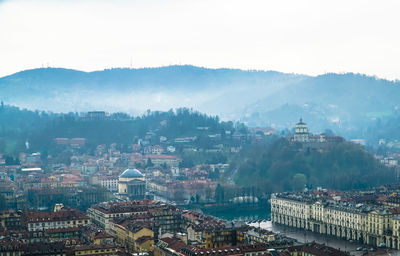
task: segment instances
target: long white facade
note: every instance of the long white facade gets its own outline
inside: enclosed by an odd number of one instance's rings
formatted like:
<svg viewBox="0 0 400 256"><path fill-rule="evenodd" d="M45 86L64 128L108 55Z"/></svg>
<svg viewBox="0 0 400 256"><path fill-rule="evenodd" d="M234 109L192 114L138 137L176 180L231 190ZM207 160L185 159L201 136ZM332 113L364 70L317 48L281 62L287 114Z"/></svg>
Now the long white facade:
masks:
<svg viewBox="0 0 400 256"><path fill-rule="evenodd" d="M272 196L271 201L271 222L288 226L312 231L318 233L333 236L344 239L357 241L374 246L382 245L382 243L391 248L396 249L400 248L399 240L400 218L398 210L392 209L387 209L376 206L356 205L327 202L316 200L307 200L300 197L281 196L278 194Z"/></svg>

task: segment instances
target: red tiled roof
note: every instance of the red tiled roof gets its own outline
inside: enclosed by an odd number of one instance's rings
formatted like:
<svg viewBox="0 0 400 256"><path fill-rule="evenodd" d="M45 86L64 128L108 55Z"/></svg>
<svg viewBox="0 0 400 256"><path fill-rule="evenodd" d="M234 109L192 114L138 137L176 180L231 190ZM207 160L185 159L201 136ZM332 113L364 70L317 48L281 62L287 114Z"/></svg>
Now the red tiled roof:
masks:
<svg viewBox="0 0 400 256"><path fill-rule="evenodd" d="M150 155L145 155L144 158L159 159L177 159L177 157L172 155L156 155L148 154Z"/></svg>
<svg viewBox="0 0 400 256"><path fill-rule="evenodd" d="M388 209L389 212L393 214L400 214L400 207L396 207L398 208L392 208Z"/></svg>
<svg viewBox="0 0 400 256"><path fill-rule="evenodd" d="M83 220L87 220L90 218L87 216L82 212L78 210L74 209L68 209L66 210L61 210L57 212L41 212L33 211L26 213L25 217L27 222L45 222L64 221Z"/></svg>
<svg viewBox="0 0 400 256"><path fill-rule="evenodd" d="M51 229L46 230L46 233L52 234L57 233L72 232L76 232L80 230L80 228L78 227L69 227L65 228L61 228Z"/></svg>
<svg viewBox="0 0 400 256"><path fill-rule="evenodd" d="M81 251L97 249L114 249L112 248L118 249L118 247L117 246L113 244L109 244L99 245L92 244L90 245L79 245L75 247L74 251Z"/></svg>
<svg viewBox="0 0 400 256"><path fill-rule="evenodd" d="M288 251L293 252L297 251L298 252L303 252L311 254L317 256L345 256L350 255L350 254L331 247L329 247L325 245L314 243L310 243L312 244L307 244L296 246L290 247L289 246Z"/></svg>

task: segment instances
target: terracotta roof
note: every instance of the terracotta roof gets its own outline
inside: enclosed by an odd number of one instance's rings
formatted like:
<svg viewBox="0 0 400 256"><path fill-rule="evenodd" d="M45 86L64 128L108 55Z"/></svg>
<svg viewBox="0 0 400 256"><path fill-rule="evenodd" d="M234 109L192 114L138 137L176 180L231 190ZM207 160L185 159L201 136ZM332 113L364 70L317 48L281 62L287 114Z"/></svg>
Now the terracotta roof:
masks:
<svg viewBox="0 0 400 256"><path fill-rule="evenodd" d="M181 251L182 248L189 247L183 241L177 238L164 238L160 239L162 242L166 243L168 248L172 249L177 252Z"/></svg>
<svg viewBox="0 0 400 256"><path fill-rule="evenodd" d="M273 255L269 253L268 252L268 247L264 244L258 243L260 244L250 244L234 246L230 246L215 248L204 248L190 247L186 247L181 249L180 252L184 254L184 255L191 256L197 255L198 256L218 256L227 255L231 256L238 255L243 255L247 253L258 252L262 252L266 254L264 255Z"/></svg>
<svg viewBox="0 0 400 256"><path fill-rule="evenodd" d="M144 155L144 158L159 159L177 159L177 157L173 155L154 155L150 154L148 155Z"/></svg>
<svg viewBox="0 0 400 256"><path fill-rule="evenodd" d="M87 216L82 212L76 209L63 209L57 212L43 212L33 211L27 212L25 216L24 216L27 222L45 222L64 221L83 220L87 220L90 218Z"/></svg>
<svg viewBox="0 0 400 256"><path fill-rule="evenodd" d="M308 243L310 244L306 244L297 246L289 247L288 250L290 252L305 252L311 254L315 256L346 256L350 255L350 254L331 247L326 246L326 245L314 243Z"/></svg>
<svg viewBox="0 0 400 256"><path fill-rule="evenodd" d="M392 208L388 209L389 212L393 214L400 214L400 207L396 207L398 208Z"/></svg>
<svg viewBox="0 0 400 256"><path fill-rule="evenodd" d="M97 249L110 249L114 248L117 249L118 247L117 245L113 244L102 244L98 245L93 244L89 245L79 245L75 247L74 251L81 251Z"/></svg>
<svg viewBox="0 0 400 256"><path fill-rule="evenodd" d="M91 207L92 208L100 211L107 214L116 213L124 213L141 212L145 213L150 209L148 208L153 208L157 206L153 201L149 200L143 200L139 201L117 202L111 202L98 204Z"/></svg>
<svg viewBox="0 0 400 256"><path fill-rule="evenodd" d="M102 231L98 232L94 235L94 239L110 238L114 237L113 236L108 234L108 233L105 232L101 230Z"/></svg>
<svg viewBox="0 0 400 256"><path fill-rule="evenodd" d="M80 228L78 227L69 227L65 228L61 228L51 229L46 230L46 233L52 234L56 233L71 232L75 232L80 231Z"/></svg>

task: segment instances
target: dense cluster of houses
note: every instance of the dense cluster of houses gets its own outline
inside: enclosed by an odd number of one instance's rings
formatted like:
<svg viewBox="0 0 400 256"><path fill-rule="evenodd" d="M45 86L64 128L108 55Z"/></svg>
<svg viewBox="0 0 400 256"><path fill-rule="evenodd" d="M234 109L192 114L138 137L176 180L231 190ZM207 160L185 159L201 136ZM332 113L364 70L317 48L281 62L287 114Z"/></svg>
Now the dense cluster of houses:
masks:
<svg viewBox="0 0 400 256"><path fill-rule="evenodd" d="M87 207L92 204L113 198L121 198L120 193L124 194L125 199L138 199L151 198L155 195L170 201L187 202L191 199L196 198L204 202L212 201L214 197L214 191L218 183L218 175L229 169L229 165L225 162L214 164L204 164L186 168L180 165L182 161L179 155L175 153L175 146L168 144L159 144L153 145L145 140L139 140L140 144L133 144L128 153L121 151L118 144L104 145L98 145L95 151L89 154L70 148L56 156L45 156L40 153L20 153L17 161L10 164L5 161L7 156L0 154L0 194L5 200L6 208L13 209L22 209L28 207L33 207L39 209L46 209L50 207L53 199L59 195L63 195L70 199L65 199L68 205L80 208ZM121 174L128 169L134 169L139 171L143 176L144 183L140 197L130 197L133 192L121 191ZM70 139L56 138L53 142L63 147L68 147ZM84 197L80 201L86 203L82 207L75 200L80 197ZM122 182L134 183L130 179ZM85 141L76 139L72 141ZM176 142L184 144L187 142Z"/></svg>
<svg viewBox="0 0 400 256"><path fill-rule="evenodd" d="M1 212L0 219L0 255L159 255L193 256L198 255L241 255L245 256L258 255L304 255L300 253L320 252L312 255L348 255L347 253L338 251L331 248L315 244L302 245L293 240L274 233L249 226L242 222L226 221L196 212L182 209L156 201L146 200L139 201L111 202L97 204L90 207L86 213L57 203L52 211L25 210L21 211L10 210ZM328 248L333 253L323 254Z"/></svg>

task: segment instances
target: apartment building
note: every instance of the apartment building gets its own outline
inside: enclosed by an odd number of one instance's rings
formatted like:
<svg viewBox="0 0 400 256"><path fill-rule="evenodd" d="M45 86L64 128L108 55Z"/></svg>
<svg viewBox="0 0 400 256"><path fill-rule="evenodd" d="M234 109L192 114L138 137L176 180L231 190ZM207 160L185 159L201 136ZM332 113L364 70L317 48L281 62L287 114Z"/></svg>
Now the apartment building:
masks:
<svg viewBox="0 0 400 256"><path fill-rule="evenodd" d="M273 223L309 230L317 233L335 236L344 239L358 241L362 243L374 246L384 246L395 249L400 248L399 239L400 217L400 208L386 208L381 205L360 203L355 203L351 200L347 201L341 200L335 200L331 198L302 193L282 193L278 194L274 194L271 199L271 218Z"/></svg>
<svg viewBox="0 0 400 256"><path fill-rule="evenodd" d="M87 216L82 212L76 209L64 209L64 208L59 211L55 212L46 212L30 211L24 214L21 218L21 224L27 227L28 231L42 231L50 229L54 229L69 228L77 227L89 225L91 222L88 216Z"/></svg>

